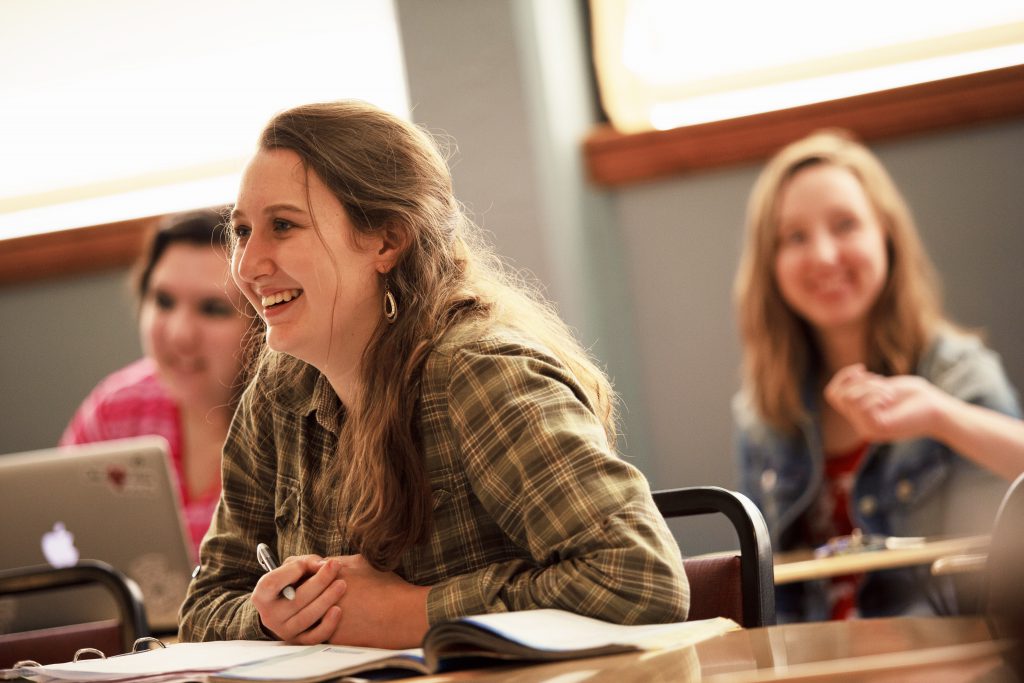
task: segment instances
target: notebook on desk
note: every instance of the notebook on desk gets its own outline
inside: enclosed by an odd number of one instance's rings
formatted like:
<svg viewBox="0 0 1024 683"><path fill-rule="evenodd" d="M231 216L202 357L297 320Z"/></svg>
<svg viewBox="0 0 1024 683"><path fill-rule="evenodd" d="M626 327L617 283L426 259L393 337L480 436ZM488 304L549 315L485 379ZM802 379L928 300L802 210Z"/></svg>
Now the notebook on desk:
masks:
<svg viewBox="0 0 1024 683"><path fill-rule="evenodd" d="M143 437L76 446L48 449L0 456L0 514L3 530L0 546L0 569L43 564L66 566L84 558L105 561L136 581L142 592L150 628L157 632L176 630L177 612L184 597L194 563L179 504L179 493L169 465L166 442L161 437ZM38 595L30 607L5 605L0 607L0 632L4 631L4 620L17 623L18 630L46 627L47 608ZM88 618L92 606L87 592L59 604L61 614L74 613L75 619Z"/></svg>

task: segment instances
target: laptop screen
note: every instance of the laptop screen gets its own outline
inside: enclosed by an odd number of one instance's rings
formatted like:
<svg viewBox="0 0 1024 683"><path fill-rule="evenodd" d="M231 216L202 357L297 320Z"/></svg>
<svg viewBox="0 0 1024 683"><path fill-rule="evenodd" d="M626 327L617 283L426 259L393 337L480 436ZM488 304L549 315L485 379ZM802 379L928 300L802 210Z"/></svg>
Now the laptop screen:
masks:
<svg viewBox="0 0 1024 683"><path fill-rule="evenodd" d="M135 581L141 589L150 626L155 631L175 631L177 612L185 595L194 560L181 515L178 490L169 465L166 442L161 437L143 437L0 456L0 517L3 521L3 541L0 545L0 569L37 565L68 566L83 558L105 561ZM9 605L0 612L0 618L17 623L21 631L30 621L36 629L42 614L12 614Z"/></svg>

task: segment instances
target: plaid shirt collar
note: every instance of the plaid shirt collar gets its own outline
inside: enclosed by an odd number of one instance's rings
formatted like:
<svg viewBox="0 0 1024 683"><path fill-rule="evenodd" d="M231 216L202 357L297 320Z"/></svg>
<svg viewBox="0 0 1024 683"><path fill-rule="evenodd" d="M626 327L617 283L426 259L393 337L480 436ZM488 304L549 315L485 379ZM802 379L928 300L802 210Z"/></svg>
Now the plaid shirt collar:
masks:
<svg viewBox="0 0 1024 683"><path fill-rule="evenodd" d="M325 429L336 434L340 429L344 414L344 407L326 376L313 366L303 363L298 368L295 382L277 392L273 399L279 406L293 415L304 417L314 413L318 423Z"/></svg>

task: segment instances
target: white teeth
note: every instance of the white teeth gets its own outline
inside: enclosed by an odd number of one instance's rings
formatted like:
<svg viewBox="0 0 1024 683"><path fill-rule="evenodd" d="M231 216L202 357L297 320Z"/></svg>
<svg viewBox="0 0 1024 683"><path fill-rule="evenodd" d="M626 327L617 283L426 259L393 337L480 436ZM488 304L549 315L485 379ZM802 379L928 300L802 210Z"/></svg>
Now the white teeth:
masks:
<svg viewBox="0 0 1024 683"><path fill-rule="evenodd" d="M261 297L261 303L264 308L280 303L289 301L297 297L302 291L298 289L284 291L278 292L272 295Z"/></svg>

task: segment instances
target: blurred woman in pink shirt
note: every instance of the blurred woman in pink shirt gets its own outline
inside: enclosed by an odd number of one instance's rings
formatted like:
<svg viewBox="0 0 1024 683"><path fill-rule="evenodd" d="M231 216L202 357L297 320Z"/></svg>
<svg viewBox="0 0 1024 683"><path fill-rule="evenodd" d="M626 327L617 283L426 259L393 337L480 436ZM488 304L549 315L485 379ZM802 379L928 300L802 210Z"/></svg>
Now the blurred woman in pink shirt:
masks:
<svg viewBox="0 0 1024 683"><path fill-rule="evenodd" d="M183 513L195 551L206 531L220 492L220 460L221 450L241 387L243 338L248 330L261 326L229 277L221 216L214 209L174 216L154 234L138 263L135 284L144 357L104 378L84 400L61 437L61 446L153 434L166 438L181 494Z"/></svg>

